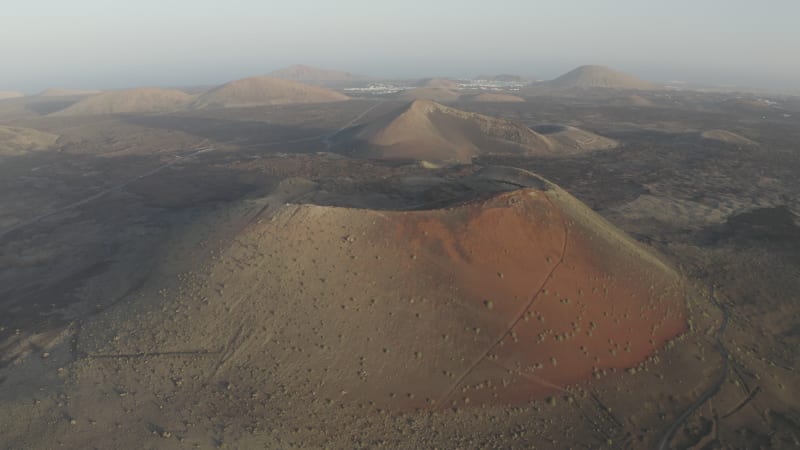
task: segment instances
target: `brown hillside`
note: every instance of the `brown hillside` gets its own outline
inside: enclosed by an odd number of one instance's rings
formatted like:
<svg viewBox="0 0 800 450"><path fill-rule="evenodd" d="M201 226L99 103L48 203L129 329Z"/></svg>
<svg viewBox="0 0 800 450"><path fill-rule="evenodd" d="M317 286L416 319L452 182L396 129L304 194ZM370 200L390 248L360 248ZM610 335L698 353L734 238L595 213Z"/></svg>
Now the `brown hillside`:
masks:
<svg viewBox="0 0 800 450"><path fill-rule="evenodd" d="M292 81L271 77L251 77L228 83L204 93L191 105L195 108L219 108L256 106L332 102L348 100L350 98L343 94L323 87L307 85Z"/></svg>
<svg viewBox="0 0 800 450"><path fill-rule="evenodd" d="M53 115L100 115L122 113L150 113L176 111L186 107L193 97L178 90L155 88L138 88L125 90L109 91L88 97L60 111L53 113Z"/></svg>
<svg viewBox="0 0 800 450"><path fill-rule="evenodd" d="M558 148L561 153L566 154L577 154L592 150L604 150L614 148L618 146L617 142L613 140L579 128L569 126L557 125L542 125L544 126L534 127L534 130L546 136L551 142L554 148Z"/></svg>
<svg viewBox="0 0 800 450"><path fill-rule="evenodd" d="M420 87L404 91L400 97L403 99L411 101L416 100L428 100L443 103L448 103L458 101L461 96L459 93L453 90L444 88L428 87Z"/></svg>
<svg viewBox="0 0 800 450"><path fill-rule="evenodd" d="M576 133L557 134L553 137L543 135L515 122L463 111L425 100L416 100L401 110L387 115L370 123L345 131L338 136L337 140L343 150L368 157L395 159L414 159L438 162L469 162L472 157L482 154L522 154L548 156L572 154L598 148L608 148L612 141L595 135L597 148L588 139L589 134L578 136L579 140L570 142L569 138Z"/></svg>

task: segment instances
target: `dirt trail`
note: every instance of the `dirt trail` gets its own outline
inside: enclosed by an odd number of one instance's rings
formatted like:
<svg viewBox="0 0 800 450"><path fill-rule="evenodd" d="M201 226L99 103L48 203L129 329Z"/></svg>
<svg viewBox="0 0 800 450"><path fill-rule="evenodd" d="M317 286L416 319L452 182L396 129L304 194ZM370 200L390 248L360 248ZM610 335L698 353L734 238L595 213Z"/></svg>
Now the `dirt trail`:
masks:
<svg viewBox="0 0 800 450"><path fill-rule="evenodd" d="M524 318L526 312L530 310L536 300L546 287L556 271L564 262L566 256L569 234L569 230L566 220L559 211L560 218L564 227L563 245L560 256L558 260L537 290L533 294L530 300L509 325L507 328L493 343L455 382L444 394L438 402L443 405L448 400L459 385L500 345L512 333L514 329ZM550 388L554 387L553 384L537 378L533 380ZM550 199L545 196L552 209L557 210ZM554 386L560 389L562 386Z"/></svg>
<svg viewBox="0 0 800 450"><path fill-rule="evenodd" d="M663 450L669 448L670 443L678 429L685 423L687 419L699 409L704 404L718 393L728 375L729 369L729 354L722 341L726 329L728 324L729 314L726 307L717 300L714 286L710 285L710 299L723 315L722 322L716 336L716 348L722 359L722 369L717 380L696 400L688 406L684 412L680 414L665 432L663 436L657 443L654 449L659 450Z"/></svg>
<svg viewBox="0 0 800 450"><path fill-rule="evenodd" d="M67 211L83 205L98 199L112 192L120 190L133 183L142 179L153 175L165 169L190 159L197 155L213 151L213 147L202 147L185 156L179 156L174 160L128 180L120 184L103 190L83 199L64 206L53 211L34 217L0 232L0 240L8 234L36 223L41 220Z"/></svg>
<svg viewBox="0 0 800 450"><path fill-rule="evenodd" d="M346 129L354 125L364 117L372 111L381 105L385 101L379 101L374 104L357 116L332 133L320 137L325 145L325 151L329 151L333 144L331 140L340 133Z"/></svg>

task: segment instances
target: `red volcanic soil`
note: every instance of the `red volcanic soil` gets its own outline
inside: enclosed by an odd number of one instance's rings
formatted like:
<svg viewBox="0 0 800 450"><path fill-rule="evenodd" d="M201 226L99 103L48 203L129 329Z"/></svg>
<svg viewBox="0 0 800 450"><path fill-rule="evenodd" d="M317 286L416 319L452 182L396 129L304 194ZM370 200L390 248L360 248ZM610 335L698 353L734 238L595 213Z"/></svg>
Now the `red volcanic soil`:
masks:
<svg viewBox="0 0 800 450"><path fill-rule="evenodd" d="M257 215L225 234L231 245L200 260L201 252L179 260L194 261L203 277L188 275L186 284L158 293L175 301L165 308L163 300L153 301L153 312L144 303L85 324L79 350L91 354L154 354L189 349L205 350L187 366L174 366L167 358L113 373L93 374L103 386L126 385L128 390L170 390L169 377L184 379L186 392L201 392L209 386L229 386L241 409L256 415L265 404L251 393L282 395L317 412L340 405L365 406L391 411L487 404L522 404L592 380L595 371L636 366L685 329L684 295L680 277L660 260L558 187L549 184L547 190L523 189L443 209L410 211L392 211L291 204L279 199L241 207Z"/></svg>
<svg viewBox="0 0 800 450"><path fill-rule="evenodd" d="M593 378L595 371L636 366L685 328L684 297L680 277L657 258L566 193L555 187L546 191L526 189L451 208L422 211L381 211L289 204L261 223L253 225L236 240L245 250L229 254L233 261L247 262L247 269L220 269L227 295L245 299L241 321L255 320L254 329L266 328L281 347L267 351L277 363L272 380L284 381L292 392L313 392L314 397L367 401L390 410L486 403L521 404ZM264 255L253 264L252 251ZM269 309L269 317L261 317L261 310ZM211 314L214 320L231 314ZM305 349L302 355L285 349Z"/></svg>
<svg viewBox="0 0 800 450"><path fill-rule="evenodd" d="M438 397L440 403L471 401L511 403L524 402L589 378L598 370L636 366L669 339L684 331L684 306L677 276L621 235L610 234L605 223L593 223L575 214L559 202L559 197L533 190L505 194L486 202L444 211L406 213L397 218L397 240L409 240L411 250L445 281L462 286L464 303L456 314L478 327L485 338L471 348L458 373Z"/></svg>

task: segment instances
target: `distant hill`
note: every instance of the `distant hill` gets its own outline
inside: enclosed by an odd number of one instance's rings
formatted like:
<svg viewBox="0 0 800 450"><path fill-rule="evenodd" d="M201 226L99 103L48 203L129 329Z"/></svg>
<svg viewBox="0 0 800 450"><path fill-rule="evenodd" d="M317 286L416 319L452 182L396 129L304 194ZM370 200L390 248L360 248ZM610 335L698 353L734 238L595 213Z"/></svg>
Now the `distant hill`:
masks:
<svg viewBox="0 0 800 450"><path fill-rule="evenodd" d="M430 88L449 89L454 90L459 89L459 83L453 80L448 79L444 78L426 78L428 79L423 79L418 82L416 86L423 88Z"/></svg>
<svg viewBox="0 0 800 450"><path fill-rule="evenodd" d="M588 151L612 149L618 146L618 142L616 141L579 128L563 125L543 125L533 127L533 130L545 136L550 142L551 147L557 150L560 155L571 155L584 153Z"/></svg>
<svg viewBox="0 0 800 450"><path fill-rule="evenodd" d="M102 92L98 90L77 90L71 89L51 88L43 91L36 95L39 97L56 97L77 96L98 94Z"/></svg>
<svg viewBox="0 0 800 450"><path fill-rule="evenodd" d="M457 101L461 96L461 94L451 89L432 87L420 87L404 91L400 95L401 98L409 101L418 100L429 100L441 103L448 103Z"/></svg>
<svg viewBox="0 0 800 450"><path fill-rule="evenodd" d="M453 162L464 163L481 154L517 154L547 156L574 154L593 149L609 147L615 145L614 141L583 131L577 133L574 129L552 130L552 136L546 136L516 122L463 111L425 100L417 100L398 111L389 114L372 122L347 130L337 137L336 148L341 148L346 153L354 153L358 156L373 158L400 159L414 159L435 162Z"/></svg>
<svg viewBox="0 0 800 450"><path fill-rule="evenodd" d="M347 96L336 91L318 86L313 86L279 78L263 77L252 77L234 81L213 89L199 96L192 104L192 108L220 108L310 103L322 103L349 100Z"/></svg>
<svg viewBox="0 0 800 450"><path fill-rule="evenodd" d="M0 90L0 100L7 99L23 97L24 95L23 93L14 91L4 91Z"/></svg>
<svg viewBox="0 0 800 450"><path fill-rule="evenodd" d="M514 103L525 102L525 99L521 97L509 94L493 93L481 93L470 97L465 100L476 102L484 102L489 103L493 102L502 103Z"/></svg>
<svg viewBox="0 0 800 450"><path fill-rule="evenodd" d="M427 78L417 81L415 88L404 91L400 94L401 98L408 101L419 100L429 100L440 103L449 103L454 102L460 99L461 95L458 91L460 87L456 81L444 78Z"/></svg>
<svg viewBox="0 0 800 450"><path fill-rule="evenodd" d="M57 135L28 128L12 127L0 126L0 156L10 156L23 154L32 151L43 150L49 148L55 143L59 136Z"/></svg>
<svg viewBox="0 0 800 450"><path fill-rule="evenodd" d="M60 111L55 112L51 115L71 116L78 115L99 115L123 113L145 113L166 112L179 110L187 106L193 97L181 91L157 88L138 88L133 89L110 91L87 97Z"/></svg>
<svg viewBox="0 0 800 450"><path fill-rule="evenodd" d="M658 89L655 84L640 79L628 74L604 66L590 65L585 65L577 68L553 80L533 84L531 87L535 89L540 89L558 91L577 89L592 89L596 88L626 90L649 90Z"/></svg>
<svg viewBox="0 0 800 450"><path fill-rule="evenodd" d="M298 64L274 71L268 74L268 76L293 81L312 83L337 82L345 82L362 81L368 79L368 77L357 75L343 71L319 68Z"/></svg>

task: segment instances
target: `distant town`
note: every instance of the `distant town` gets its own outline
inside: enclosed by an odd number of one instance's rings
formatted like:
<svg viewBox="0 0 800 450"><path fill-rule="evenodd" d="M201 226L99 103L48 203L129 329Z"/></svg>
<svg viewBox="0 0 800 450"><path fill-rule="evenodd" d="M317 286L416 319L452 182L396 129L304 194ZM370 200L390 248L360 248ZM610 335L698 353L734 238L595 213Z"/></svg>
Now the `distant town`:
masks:
<svg viewBox="0 0 800 450"><path fill-rule="evenodd" d="M480 79L467 80L467 79L452 80L457 84L458 89L469 91L478 91L515 92L520 90L526 83L518 81L504 81ZM344 92L353 95L391 95L418 87L412 82L370 82L366 86L345 88Z"/></svg>

